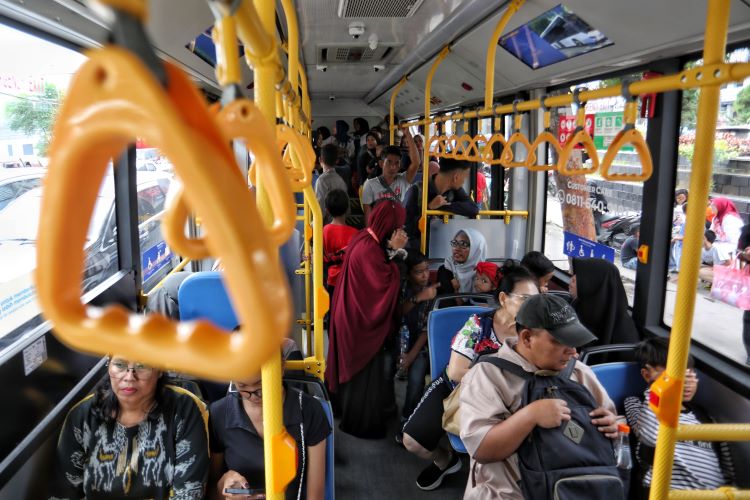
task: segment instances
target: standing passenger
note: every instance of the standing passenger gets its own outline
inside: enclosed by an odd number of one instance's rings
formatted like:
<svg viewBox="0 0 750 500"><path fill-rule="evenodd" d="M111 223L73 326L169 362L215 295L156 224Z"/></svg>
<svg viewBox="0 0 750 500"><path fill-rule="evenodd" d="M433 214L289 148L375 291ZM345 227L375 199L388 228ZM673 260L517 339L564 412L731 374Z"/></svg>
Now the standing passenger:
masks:
<svg viewBox="0 0 750 500"><path fill-rule="evenodd" d="M403 204L405 195L415 177L419 162L417 151L409 131L405 129L404 138L409 148L410 164L406 172L400 173L401 151L397 146L388 146L384 152L383 174L376 178L370 179L364 184L362 199L364 214L366 219L374 204L382 200L391 199Z"/></svg>
<svg viewBox="0 0 750 500"><path fill-rule="evenodd" d="M319 160L324 173L319 176L315 185L315 194L322 211L325 211L325 201L328 193L334 190L341 190L348 193L346 183L336 171L335 168L338 151L336 146L332 144L328 144L322 148ZM329 223L331 219L324 212L324 223Z"/></svg>
<svg viewBox="0 0 750 500"><path fill-rule="evenodd" d="M387 200L378 204L373 210L366 229L359 232L350 242L333 296L326 375L326 379L331 391L338 394L342 417L340 428L345 432L364 438L383 438L386 432L386 408L393 400L391 383L386 372L386 362L398 323L399 313L398 308L400 284L400 270L392 258L405 246L407 237L402 228L406 212L398 202Z"/></svg>
<svg viewBox="0 0 750 500"><path fill-rule="evenodd" d="M628 313L628 302L619 271L615 265L603 259L589 258L577 258L573 260L573 274L569 290L574 300L573 305L582 323L599 338L594 345L606 345L618 343L635 343L640 340L638 332L632 319Z"/></svg>
<svg viewBox="0 0 750 500"><path fill-rule="evenodd" d="M377 162L377 150L380 140L380 135L373 131L369 131L365 136L365 142L358 154L356 163L358 176L358 182L360 186L364 186L366 180L377 176L377 167L372 166L373 161Z"/></svg>
<svg viewBox="0 0 750 500"><path fill-rule="evenodd" d="M330 297L333 297L334 290L343 261L345 253L350 241L357 232L357 229L346 224L345 218L349 205L349 199L344 191L337 189L329 192L325 200L325 206L328 216L332 217L332 222L323 228L323 244L324 262L327 266L327 287Z"/></svg>

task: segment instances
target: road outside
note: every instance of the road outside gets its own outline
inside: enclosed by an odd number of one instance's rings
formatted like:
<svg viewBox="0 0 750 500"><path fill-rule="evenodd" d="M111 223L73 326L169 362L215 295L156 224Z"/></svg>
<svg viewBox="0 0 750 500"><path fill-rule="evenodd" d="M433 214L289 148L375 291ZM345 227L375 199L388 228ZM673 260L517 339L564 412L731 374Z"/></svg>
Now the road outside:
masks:
<svg viewBox="0 0 750 500"><path fill-rule="evenodd" d="M708 290L701 286L697 291L698 296L696 301L692 332L692 337L699 342L742 364L746 362L747 356L742 341L742 310L711 298ZM547 217L545 229L545 255L553 261L559 269L569 270L568 256L563 253L563 240L562 217L559 203L556 198L547 197ZM673 320L677 286L676 277L672 278L667 284L665 303L664 321L669 327ZM636 272L622 267L619 258L619 250L615 263L620 271L629 302L632 306L635 284Z"/></svg>

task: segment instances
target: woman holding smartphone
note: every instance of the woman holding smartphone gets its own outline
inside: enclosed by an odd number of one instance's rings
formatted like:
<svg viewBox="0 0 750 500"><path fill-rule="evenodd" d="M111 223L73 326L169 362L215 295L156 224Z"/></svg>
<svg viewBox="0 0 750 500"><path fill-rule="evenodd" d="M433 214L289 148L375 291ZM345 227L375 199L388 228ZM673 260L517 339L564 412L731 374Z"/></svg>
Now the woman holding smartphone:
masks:
<svg viewBox="0 0 750 500"><path fill-rule="evenodd" d="M231 383L228 395L212 404L209 410L209 430L211 454L210 477L210 499L252 500L265 498L264 489L265 480L262 379L259 374L248 379ZM325 487L326 441L331 429L321 404L311 396L290 388L283 388L283 420L286 430L294 439L297 445L298 466L296 476L288 486L286 492L286 499L323 500Z"/></svg>

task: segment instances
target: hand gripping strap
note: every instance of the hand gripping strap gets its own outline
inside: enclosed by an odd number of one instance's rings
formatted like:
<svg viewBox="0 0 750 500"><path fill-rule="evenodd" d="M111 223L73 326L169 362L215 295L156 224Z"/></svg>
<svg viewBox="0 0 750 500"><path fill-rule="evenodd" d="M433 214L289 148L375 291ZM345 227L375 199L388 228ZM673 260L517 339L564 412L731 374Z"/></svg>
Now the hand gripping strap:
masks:
<svg viewBox="0 0 750 500"><path fill-rule="evenodd" d="M546 142L555 149L559 164L559 157L560 159L562 149L556 137L549 131L545 130L537 136L530 150L536 153L540 145ZM558 165L557 163L549 164L544 164L538 165L536 155L535 153L534 161L527 162L527 170L534 171L558 170Z"/></svg>
<svg viewBox="0 0 750 500"><path fill-rule="evenodd" d="M279 346L292 321L288 285L267 238L251 192L239 178L230 148L189 79L174 66L164 62L168 73L169 89L163 89L139 60L129 52L114 46L88 53L90 57L76 75L56 121L39 227L37 281L38 299L46 317L55 324L55 334L72 347L101 355L114 353L149 364L219 380L243 378L257 372L265 361L278 353ZM212 253L225 261L227 286L242 327L238 333L227 332L206 321L183 323L170 321L163 316L131 314L121 306L85 307L80 299L87 225L110 158L119 155L138 135L159 148L173 161L177 175L182 179L188 203L200 213L208 233L206 242Z"/></svg>

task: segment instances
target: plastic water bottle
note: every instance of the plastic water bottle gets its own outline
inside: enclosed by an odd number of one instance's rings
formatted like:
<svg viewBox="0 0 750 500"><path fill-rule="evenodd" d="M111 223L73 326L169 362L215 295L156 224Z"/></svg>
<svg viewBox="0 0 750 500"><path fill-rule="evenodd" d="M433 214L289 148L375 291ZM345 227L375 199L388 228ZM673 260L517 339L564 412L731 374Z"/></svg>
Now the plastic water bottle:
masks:
<svg viewBox="0 0 750 500"><path fill-rule="evenodd" d="M630 427L625 424L618 424L618 435L617 442L615 446L615 454L617 467L622 470L630 470L632 467L632 462L629 444Z"/></svg>
<svg viewBox="0 0 750 500"><path fill-rule="evenodd" d="M400 361L409 349L409 341L410 333L407 325L403 323L399 332L400 351L399 364L400 366ZM406 376L407 371L403 367L399 366L397 373L397 378L404 379Z"/></svg>

